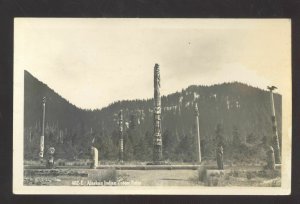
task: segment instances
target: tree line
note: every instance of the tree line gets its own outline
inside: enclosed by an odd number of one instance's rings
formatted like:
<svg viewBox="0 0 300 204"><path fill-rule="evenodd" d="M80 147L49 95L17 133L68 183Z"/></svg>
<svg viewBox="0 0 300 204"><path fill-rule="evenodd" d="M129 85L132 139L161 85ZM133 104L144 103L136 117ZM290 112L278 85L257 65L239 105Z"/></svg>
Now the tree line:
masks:
<svg viewBox="0 0 300 204"><path fill-rule="evenodd" d="M242 83L236 82L232 83L226 83L210 86L198 86L194 85L175 93L162 97L162 122L163 156L165 160L184 162L193 162L197 160L197 138L193 130L195 122L194 113L194 104L197 103L199 110L199 119L202 157L210 159L214 157L216 143L221 141L224 146L224 157L233 160L250 160L254 158L262 160L264 156L261 152L262 146L270 140L272 133L270 102L268 92ZM128 161L152 161L153 135L153 99L143 100L117 101L102 109L90 110L81 109L70 103L44 84L36 79L29 73L25 71L24 120L24 159L37 159L38 155L42 121L42 105L41 100L45 95L47 99L46 109L45 147L56 146L56 158L71 159L87 158L92 140L99 151L99 158L105 160L118 160L119 150L119 137L117 121L118 112L122 109L124 117L124 159ZM279 136L281 142L281 95L275 93L274 97Z"/></svg>

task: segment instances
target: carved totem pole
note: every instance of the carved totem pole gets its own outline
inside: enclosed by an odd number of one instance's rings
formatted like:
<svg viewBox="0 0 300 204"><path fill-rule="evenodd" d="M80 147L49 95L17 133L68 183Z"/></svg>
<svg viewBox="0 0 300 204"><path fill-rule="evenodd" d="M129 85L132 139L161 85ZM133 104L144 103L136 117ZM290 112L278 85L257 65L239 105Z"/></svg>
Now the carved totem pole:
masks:
<svg viewBox="0 0 300 204"><path fill-rule="evenodd" d="M197 103L195 103L194 111L195 117L195 133L197 137L198 143L198 162L201 163L201 147L200 138L199 123L199 113Z"/></svg>
<svg viewBox="0 0 300 204"><path fill-rule="evenodd" d="M40 140L40 150L39 155L41 163L43 161L44 153L44 138L45 122L45 111L46 97L43 97L43 114L42 129L42 134Z"/></svg>
<svg viewBox="0 0 300 204"><path fill-rule="evenodd" d="M158 163L159 164L162 160L162 144L161 125L161 106L160 87L160 76L159 65L157 64L155 64L154 71L154 113L153 111L154 119L154 138L153 155L153 159L154 163Z"/></svg>
<svg viewBox="0 0 300 204"><path fill-rule="evenodd" d="M273 90L278 88L274 86L269 87L268 85L268 89L270 90L270 95L271 109L272 113L271 117L272 123L273 136L272 140L273 144L272 145L274 149L275 158L275 162L276 164L280 164L281 162L281 158L279 141L278 136L277 125L275 113L275 108L273 94Z"/></svg>
<svg viewBox="0 0 300 204"><path fill-rule="evenodd" d="M122 110L120 110L118 119L119 119L118 123L119 127L119 135L120 139L119 146L120 150L119 148L120 153L119 156L119 160L122 164L123 162L123 117Z"/></svg>

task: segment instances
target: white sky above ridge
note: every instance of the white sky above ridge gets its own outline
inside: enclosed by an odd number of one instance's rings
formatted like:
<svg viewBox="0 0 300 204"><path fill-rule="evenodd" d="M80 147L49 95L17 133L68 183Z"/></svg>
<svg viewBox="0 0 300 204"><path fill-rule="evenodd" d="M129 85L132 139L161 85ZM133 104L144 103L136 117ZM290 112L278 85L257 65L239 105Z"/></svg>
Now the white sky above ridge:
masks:
<svg viewBox="0 0 300 204"><path fill-rule="evenodd" d="M163 95L175 92L192 85L208 85L232 81L237 81L265 89L267 85L274 85L278 87L278 92L291 89L291 56L290 21L285 19L270 20L202 19L66 19L44 18L17 18L15 22L14 59L14 70L27 70L37 78L75 105L82 108L100 109L117 100L153 98L153 68L155 63L160 64L161 74L161 91Z"/></svg>

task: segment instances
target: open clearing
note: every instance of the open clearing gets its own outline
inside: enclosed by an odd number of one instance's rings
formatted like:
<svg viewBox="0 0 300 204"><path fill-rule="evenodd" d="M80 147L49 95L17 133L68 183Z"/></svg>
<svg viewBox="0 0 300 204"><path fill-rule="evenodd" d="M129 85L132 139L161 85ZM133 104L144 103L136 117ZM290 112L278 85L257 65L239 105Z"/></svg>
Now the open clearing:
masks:
<svg viewBox="0 0 300 204"><path fill-rule="evenodd" d="M220 174L216 174L208 177L204 176L204 180L199 179L199 171L190 169L164 170L117 170L112 168L108 169L80 169L72 168L50 169L25 169L24 174L24 185L70 186L266 186L275 187L281 185L281 180L280 171L265 171L257 167L249 168L242 168L233 168L227 169ZM205 170L205 175L207 175Z"/></svg>
<svg viewBox="0 0 300 204"><path fill-rule="evenodd" d="M197 170L151 170L147 171L137 170L123 170L118 172L120 173L120 174L128 177L129 180L140 181L141 185L150 186L186 186L197 185L196 181L197 179Z"/></svg>

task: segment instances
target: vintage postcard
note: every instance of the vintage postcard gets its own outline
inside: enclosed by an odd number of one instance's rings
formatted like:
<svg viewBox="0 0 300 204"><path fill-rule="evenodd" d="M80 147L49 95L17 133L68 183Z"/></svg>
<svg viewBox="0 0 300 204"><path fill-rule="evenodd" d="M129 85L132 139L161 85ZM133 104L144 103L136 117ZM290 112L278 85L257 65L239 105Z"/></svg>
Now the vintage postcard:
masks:
<svg viewBox="0 0 300 204"><path fill-rule="evenodd" d="M291 20L287 19L132 19L78 18L14 18L14 66L13 193L18 194L114 194L225 195L288 195L291 190L291 136L292 87L291 68Z"/></svg>

